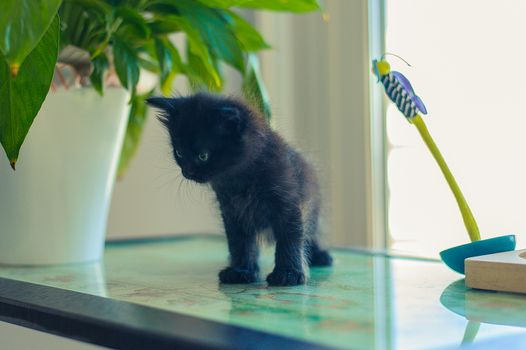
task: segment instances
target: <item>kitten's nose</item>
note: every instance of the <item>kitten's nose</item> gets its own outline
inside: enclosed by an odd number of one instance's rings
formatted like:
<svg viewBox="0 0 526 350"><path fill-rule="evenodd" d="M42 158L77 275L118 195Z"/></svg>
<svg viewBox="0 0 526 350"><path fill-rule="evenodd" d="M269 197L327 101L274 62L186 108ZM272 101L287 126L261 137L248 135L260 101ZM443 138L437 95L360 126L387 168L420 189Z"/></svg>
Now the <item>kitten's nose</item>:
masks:
<svg viewBox="0 0 526 350"><path fill-rule="evenodd" d="M186 168L182 170L184 177L191 177L195 175L195 170L190 168Z"/></svg>

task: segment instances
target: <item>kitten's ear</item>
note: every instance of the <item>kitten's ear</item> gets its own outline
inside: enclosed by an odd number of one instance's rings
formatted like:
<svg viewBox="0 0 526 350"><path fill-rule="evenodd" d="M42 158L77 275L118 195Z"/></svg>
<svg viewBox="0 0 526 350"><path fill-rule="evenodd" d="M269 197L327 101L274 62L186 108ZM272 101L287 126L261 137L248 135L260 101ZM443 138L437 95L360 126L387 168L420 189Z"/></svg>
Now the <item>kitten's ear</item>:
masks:
<svg viewBox="0 0 526 350"><path fill-rule="evenodd" d="M245 121L241 112L238 107L232 106L225 106L220 108L219 109L219 113L222 121L221 125L223 130L229 133L241 133L245 126Z"/></svg>
<svg viewBox="0 0 526 350"><path fill-rule="evenodd" d="M161 109L167 112L171 112L174 110L175 102L173 98L157 97L151 97L146 99L147 104L151 106L156 108Z"/></svg>
<svg viewBox="0 0 526 350"><path fill-rule="evenodd" d="M167 127L169 127L172 122L177 118L178 112L177 106L178 106L181 100L180 98L151 97L146 99L148 105L162 110L164 112L160 114L159 113L158 118L161 123Z"/></svg>

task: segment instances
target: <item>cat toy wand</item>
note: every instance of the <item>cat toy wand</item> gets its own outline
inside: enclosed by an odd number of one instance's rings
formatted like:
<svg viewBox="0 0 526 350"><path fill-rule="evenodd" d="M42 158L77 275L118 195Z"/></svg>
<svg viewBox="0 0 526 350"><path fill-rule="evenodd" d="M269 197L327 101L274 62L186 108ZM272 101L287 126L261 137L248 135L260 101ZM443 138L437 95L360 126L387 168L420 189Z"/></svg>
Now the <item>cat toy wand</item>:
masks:
<svg viewBox="0 0 526 350"><path fill-rule="evenodd" d="M414 125L439 166L455 198L461 213L471 243L458 246L440 252L440 256L446 265L458 273L464 274L464 259L471 257L507 251L513 251L515 247L515 235L508 235L482 240L476 221L465 198L438 147L431 136L421 115L426 115L427 111L423 102L415 93L408 79L401 72L391 71L389 63L385 60L384 55L378 60L372 60L372 71L384 87L386 93L389 98L412 125Z"/></svg>

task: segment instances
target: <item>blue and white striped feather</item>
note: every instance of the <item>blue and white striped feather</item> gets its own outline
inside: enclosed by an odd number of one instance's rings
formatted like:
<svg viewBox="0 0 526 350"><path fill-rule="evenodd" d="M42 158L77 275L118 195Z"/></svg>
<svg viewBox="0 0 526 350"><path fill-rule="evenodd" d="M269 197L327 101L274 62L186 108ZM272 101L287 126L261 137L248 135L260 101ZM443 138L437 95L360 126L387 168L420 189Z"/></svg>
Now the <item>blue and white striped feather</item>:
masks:
<svg viewBox="0 0 526 350"><path fill-rule="evenodd" d="M401 113L407 118L412 118L416 116L419 112L426 114L425 106L423 111L418 108L414 98L418 99L418 97L411 92L407 91L403 84L397 79L397 77L391 72L381 77L381 81L384 86L386 92L391 101L395 104Z"/></svg>

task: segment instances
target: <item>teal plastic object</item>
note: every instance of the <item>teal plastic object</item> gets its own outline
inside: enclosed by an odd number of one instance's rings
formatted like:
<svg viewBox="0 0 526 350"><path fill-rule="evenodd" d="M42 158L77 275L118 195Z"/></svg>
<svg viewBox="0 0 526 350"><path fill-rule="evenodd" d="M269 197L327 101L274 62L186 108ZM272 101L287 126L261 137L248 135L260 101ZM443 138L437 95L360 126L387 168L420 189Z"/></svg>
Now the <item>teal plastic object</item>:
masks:
<svg viewBox="0 0 526 350"><path fill-rule="evenodd" d="M507 235L498 237L476 241L444 250L440 254L442 261L451 269L461 274L465 274L464 267L464 260L468 258L478 256L515 250L516 242L515 235Z"/></svg>

